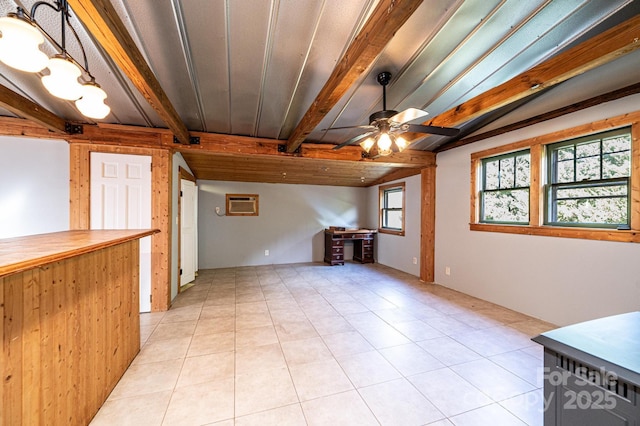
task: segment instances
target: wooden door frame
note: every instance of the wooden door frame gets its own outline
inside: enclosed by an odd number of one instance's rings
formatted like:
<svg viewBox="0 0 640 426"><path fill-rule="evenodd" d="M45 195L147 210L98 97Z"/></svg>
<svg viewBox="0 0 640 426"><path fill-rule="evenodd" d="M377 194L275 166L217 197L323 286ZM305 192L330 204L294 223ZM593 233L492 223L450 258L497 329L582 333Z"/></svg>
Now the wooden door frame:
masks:
<svg viewBox="0 0 640 426"><path fill-rule="evenodd" d="M182 215L181 204L181 190L182 192L181 181L186 180L191 181L196 185L196 178L188 171L181 166L179 166L178 171L178 203L177 207L178 211L177 238L178 263L176 272L177 276L177 281L178 293L182 292L181 291L180 275L181 265L181 241L182 237L181 232Z"/></svg>
<svg viewBox="0 0 640 426"><path fill-rule="evenodd" d="M171 269L171 226L170 219L172 175L172 165L173 157L170 150L162 149L143 148L72 142L70 146L70 230L90 229L90 152L96 152L141 155L152 156L152 187L151 228L161 230L152 236L151 274L151 312L167 311L170 307L171 285L170 273Z"/></svg>

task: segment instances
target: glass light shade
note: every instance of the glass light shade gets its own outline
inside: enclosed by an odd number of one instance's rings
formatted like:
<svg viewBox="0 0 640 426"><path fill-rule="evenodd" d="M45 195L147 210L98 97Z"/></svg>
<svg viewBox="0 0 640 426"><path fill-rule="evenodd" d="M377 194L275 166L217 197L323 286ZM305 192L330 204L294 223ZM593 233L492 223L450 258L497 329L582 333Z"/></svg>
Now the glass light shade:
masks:
<svg viewBox="0 0 640 426"><path fill-rule="evenodd" d="M100 87L92 83L88 83L82 86L83 92L82 97L75 102L77 108L83 115L90 118L99 119L105 118L110 113L110 107L105 104L104 101L108 95Z"/></svg>
<svg viewBox="0 0 640 426"><path fill-rule="evenodd" d="M22 71L31 72L39 72L45 68L49 59L46 54L39 49L39 45L44 42L44 38L41 32L34 26L22 19L16 17L9 16L0 18L0 31L3 35L0 39L0 60L9 66Z"/></svg>
<svg viewBox="0 0 640 426"><path fill-rule="evenodd" d="M361 147L368 153L371 149L375 142L373 138L369 137L362 142L360 144Z"/></svg>
<svg viewBox="0 0 640 426"><path fill-rule="evenodd" d="M402 136L398 136L395 138L395 142L399 152L402 152L409 144L406 139L405 140Z"/></svg>
<svg viewBox="0 0 640 426"><path fill-rule="evenodd" d="M390 137L388 133L381 133L381 135L379 136L377 141L378 155L385 156L389 155L392 151L391 148L392 142Z"/></svg>
<svg viewBox="0 0 640 426"><path fill-rule="evenodd" d="M381 133L378 139L377 143L379 150L384 151L390 150L392 143L389 134L385 133Z"/></svg>
<svg viewBox="0 0 640 426"><path fill-rule="evenodd" d="M53 95L59 98L67 100L78 100L83 94L83 86L79 83L78 78L81 74L80 68L68 59L58 56L50 58L47 66L50 71L50 75L42 76L42 82L46 89Z"/></svg>

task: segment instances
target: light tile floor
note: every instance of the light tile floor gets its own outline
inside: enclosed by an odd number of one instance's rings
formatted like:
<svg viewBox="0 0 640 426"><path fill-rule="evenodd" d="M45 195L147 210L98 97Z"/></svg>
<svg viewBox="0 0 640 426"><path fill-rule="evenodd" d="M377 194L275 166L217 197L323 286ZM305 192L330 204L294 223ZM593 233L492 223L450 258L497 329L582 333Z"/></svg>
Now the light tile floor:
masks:
<svg viewBox="0 0 640 426"><path fill-rule="evenodd" d="M194 286L179 295L168 312L141 315L141 350L91 424L97 425L378 425L542 425L542 348L529 338L550 329L553 325L437 285L421 283L416 277L379 265L348 264L332 267L317 263L202 270Z"/></svg>

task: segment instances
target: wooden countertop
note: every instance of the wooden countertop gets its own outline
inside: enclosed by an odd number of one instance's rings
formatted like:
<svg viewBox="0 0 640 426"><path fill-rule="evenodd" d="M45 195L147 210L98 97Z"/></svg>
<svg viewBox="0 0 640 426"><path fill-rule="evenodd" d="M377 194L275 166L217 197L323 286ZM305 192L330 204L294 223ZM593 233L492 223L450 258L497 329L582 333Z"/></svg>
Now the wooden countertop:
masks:
<svg viewBox="0 0 640 426"><path fill-rule="evenodd" d="M0 277L69 258L151 235L160 231L156 230L76 230L4 239L0 239Z"/></svg>

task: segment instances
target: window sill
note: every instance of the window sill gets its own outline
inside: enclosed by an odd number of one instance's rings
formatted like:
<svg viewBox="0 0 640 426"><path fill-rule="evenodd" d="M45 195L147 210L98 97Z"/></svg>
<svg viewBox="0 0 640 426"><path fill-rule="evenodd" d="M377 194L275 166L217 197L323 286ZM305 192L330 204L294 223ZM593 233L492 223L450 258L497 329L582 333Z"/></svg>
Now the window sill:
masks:
<svg viewBox="0 0 640 426"><path fill-rule="evenodd" d="M507 233L526 235L547 236L551 237L570 238L608 241L640 243L640 231L634 230L596 229L586 228L574 228L543 226L502 225L472 223L469 225L471 231L477 231Z"/></svg>
<svg viewBox="0 0 640 426"><path fill-rule="evenodd" d="M378 233L394 235L403 236L405 235L405 232L403 231L394 230L382 228L378 228Z"/></svg>

